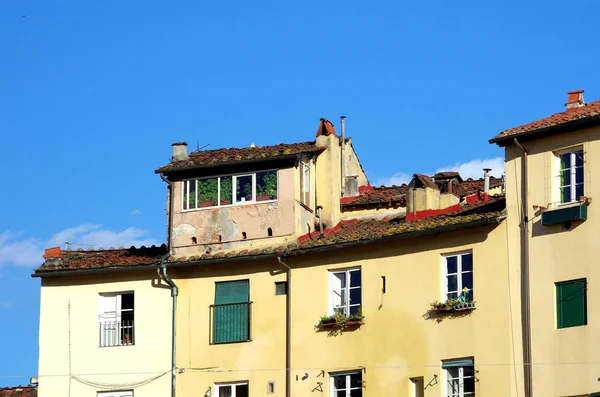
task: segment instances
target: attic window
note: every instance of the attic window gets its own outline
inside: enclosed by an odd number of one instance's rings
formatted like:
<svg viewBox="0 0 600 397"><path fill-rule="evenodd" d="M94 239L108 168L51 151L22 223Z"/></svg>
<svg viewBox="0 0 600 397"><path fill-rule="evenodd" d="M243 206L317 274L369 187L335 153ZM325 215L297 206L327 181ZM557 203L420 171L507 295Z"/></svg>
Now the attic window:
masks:
<svg viewBox="0 0 600 397"><path fill-rule="evenodd" d="M278 200L278 175L277 170L272 170L248 174L232 175L227 175L212 177L187 180L182 182L182 211L192 210L220 207L234 205L242 205L248 203L274 201Z"/></svg>

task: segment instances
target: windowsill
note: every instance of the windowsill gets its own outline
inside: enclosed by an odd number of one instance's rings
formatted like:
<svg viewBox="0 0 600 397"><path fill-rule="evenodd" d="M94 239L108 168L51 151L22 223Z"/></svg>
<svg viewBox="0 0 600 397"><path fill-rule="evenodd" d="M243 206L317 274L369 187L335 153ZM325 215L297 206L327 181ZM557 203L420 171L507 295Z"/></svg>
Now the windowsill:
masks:
<svg viewBox="0 0 600 397"><path fill-rule="evenodd" d="M213 346L228 345L235 344L248 343L253 341L251 340L240 340L242 341L237 341L219 342L211 342L210 345Z"/></svg>
<svg viewBox="0 0 600 397"><path fill-rule="evenodd" d="M274 203L274 202L278 202L278 198L273 200L257 201L249 201L232 204L223 205L217 206L212 206L202 207L191 209L182 209L181 212L191 212L204 210L225 208L240 207L254 205Z"/></svg>
<svg viewBox="0 0 600 397"><path fill-rule="evenodd" d="M326 323L319 323L318 327L321 328L343 328L335 322L330 322ZM365 324L364 321L360 320L358 321L347 321L345 325L346 328L351 327L359 327Z"/></svg>
<svg viewBox="0 0 600 397"><path fill-rule="evenodd" d="M546 211L551 211L566 208L575 207L584 204L584 202L580 201L574 201L572 202L564 203L560 203L556 204L556 207L547 209Z"/></svg>
<svg viewBox="0 0 600 397"><path fill-rule="evenodd" d="M131 343L129 344L114 345L110 346L97 346L100 348L111 348L124 347L128 347L135 346L135 344Z"/></svg>
<svg viewBox="0 0 600 397"><path fill-rule="evenodd" d="M437 306L431 306L431 310L435 312L445 313L462 312L467 311L471 311L476 309L476 300L471 302L464 302L450 307L444 304Z"/></svg>

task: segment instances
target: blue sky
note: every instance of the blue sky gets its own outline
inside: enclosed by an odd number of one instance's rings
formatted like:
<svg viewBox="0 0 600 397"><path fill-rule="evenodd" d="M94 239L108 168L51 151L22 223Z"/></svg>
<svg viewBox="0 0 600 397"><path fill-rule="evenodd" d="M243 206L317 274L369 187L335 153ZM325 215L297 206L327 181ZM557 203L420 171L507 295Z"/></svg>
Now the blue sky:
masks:
<svg viewBox="0 0 600 397"><path fill-rule="evenodd" d="M0 322L3 326L0 341L0 386L24 383L37 374L39 279L30 279L31 270L42 262L42 249L69 241L101 247L163 242L165 229L165 186L152 170L169 161L171 142L185 140L193 147L210 144L209 148L272 144L313 139L321 116L339 124L338 116L347 115L347 128L372 183L399 183L415 172L432 173L439 169L459 168L464 175L478 177L484 164L492 164L493 174L500 175L502 151L486 142L499 131L563 110L568 89L585 89L588 102L600 97L597 44L600 3L594 0L529 2L449 1L412 2L304 1L159 2L155 1L4 1L0 1L0 165L5 172L0 204Z"/></svg>

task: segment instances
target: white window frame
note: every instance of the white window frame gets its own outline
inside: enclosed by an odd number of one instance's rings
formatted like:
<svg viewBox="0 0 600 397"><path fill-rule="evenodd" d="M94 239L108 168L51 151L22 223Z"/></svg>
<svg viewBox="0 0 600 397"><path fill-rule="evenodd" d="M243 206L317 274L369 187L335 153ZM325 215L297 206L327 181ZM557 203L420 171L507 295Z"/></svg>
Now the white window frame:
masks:
<svg viewBox="0 0 600 397"><path fill-rule="evenodd" d="M335 270L329 270L329 289L330 293L329 306L329 314L332 315L336 313L336 309L342 308L342 312L345 316L349 316L351 307L361 306L362 302L362 272L360 266L359 268L355 268ZM350 289L360 289L361 293L361 302L357 304L352 304L350 301ZM355 272L357 271L361 272L360 283L359 287L350 287L350 280L351 272ZM336 289L337 282L335 275L338 274L345 274L346 282L346 287L340 287L339 293ZM338 296L342 302L345 295L345 305L336 305L335 302Z"/></svg>
<svg viewBox="0 0 600 397"><path fill-rule="evenodd" d="M444 255L442 257L443 274L442 291L442 300L445 301L450 298L448 298L449 291L448 290L448 276L456 273L448 273L447 259L453 257L457 257L457 297L460 297L463 287L463 281L462 277L463 273L471 273L473 276L473 287L470 291L474 302L474 289L475 285L474 278L474 267L475 265L473 251L464 251L462 252L455 253ZM463 255L469 255L470 253L472 260L472 270L463 272L462 269L462 259Z"/></svg>
<svg viewBox="0 0 600 397"><path fill-rule="evenodd" d="M449 372L450 368L444 369L444 397L474 397L476 394L475 390L472 392L464 392L464 384L466 379L473 379L474 384L476 382L474 365L467 366L453 367L453 369L458 369L458 377L456 378L451 377ZM458 379L459 388L458 393L453 393L450 387L450 379ZM464 376L464 369L468 367L473 367L473 376Z"/></svg>
<svg viewBox="0 0 600 397"><path fill-rule="evenodd" d="M133 390L129 390L125 391L109 391L97 392L97 397L133 397Z"/></svg>
<svg viewBox="0 0 600 397"><path fill-rule="evenodd" d="M256 204L260 204L277 202L280 196L279 175L279 169L269 169L246 173L229 174L206 176L194 178L184 179L181 182L181 197L180 204L181 212L188 212L193 211L235 206ZM256 175L259 173L265 173L268 172L276 172L277 176L277 198L258 202L256 200ZM216 178L218 195L217 205L206 207L199 207L197 190L197 180L202 179L210 179L212 178ZM236 191L237 177L252 176L252 201L246 201L237 203ZM232 177L232 200L231 204L221 205L220 191L221 189L221 178L225 177ZM196 183L196 199L195 208L184 208L185 202L185 198L189 197L189 192L190 182Z"/></svg>
<svg viewBox="0 0 600 397"><path fill-rule="evenodd" d="M236 394L236 390L235 386L244 385L249 385L248 381L239 381L241 382L221 383L215 383L214 386L214 397L218 397L219 395L219 388L224 387L232 387L232 393L231 397L237 397Z"/></svg>
<svg viewBox="0 0 600 397"><path fill-rule="evenodd" d="M312 192L311 175L311 171L310 160L306 161L301 161L301 169L300 169L302 181L301 192L301 202L307 206L312 209ZM305 193L308 193L308 202L305 202Z"/></svg>
<svg viewBox="0 0 600 397"><path fill-rule="evenodd" d="M412 377L414 378L410 378L411 384L411 397L423 397L424 395L424 377Z"/></svg>
<svg viewBox="0 0 600 397"><path fill-rule="evenodd" d="M98 339L100 347L107 347L133 345L135 328L135 293L131 291L116 293L100 293L98 299ZM134 308L128 309L123 309L122 304L122 295L134 295ZM123 326L122 321L122 314L127 312L133 313L134 318L132 326ZM131 343L123 343L121 339L121 332L129 328L130 331ZM114 306L115 310L104 310L103 305L109 302L109 299L114 299ZM102 323L115 323L114 329L104 329L104 332L100 328Z"/></svg>
<svg viewBox="0 0 600 397"><path fill-rule="evenodd" d="M351 374L341 375L337 375L334 373L330 373L330 396L337 396L336 392L341 391L346 391L346 397L351 397L351 390L361 390L361 395L365 393L362 392L363 387L362 382L362 371L355 371L361 375L361 384L353 387L350 383ZM346 385L346 389L336 389L334 383L334 379L341 376L345 376Z"/></svg>
<svg viewBox="0 0 600 397"><path fill-rule="evenodd" d="M571 148L555 152L555 168L556 172L555 181L555 188L556 200L554 200L558 206L570 204L578 201L577 193L576 172L577 168L576 163L577 155L581 152L583 159L583 164L579 167L583 169L583 181L578 185L583 185L583 191L585 195L585 153L582 146ZM561 168L561 156L565 154L570 154L571 165L570 168L570 184L561 186L561 172L563 171ZM570 201L562 202L561 188L568 186L571 188L571 194Z"/></svg>

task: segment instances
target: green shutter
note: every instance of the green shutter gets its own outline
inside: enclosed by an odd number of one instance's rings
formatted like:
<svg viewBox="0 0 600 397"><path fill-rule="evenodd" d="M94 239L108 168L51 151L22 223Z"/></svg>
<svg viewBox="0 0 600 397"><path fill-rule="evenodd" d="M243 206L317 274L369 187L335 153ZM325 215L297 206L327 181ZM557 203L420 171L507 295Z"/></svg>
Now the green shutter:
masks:
<svg viewBox="0 0 600 397"><path fill-rule="evenodd" d="M216 283L215 302L213 309L213 343L227 343L245 341L249 339L249 280L240 280L236 281Z"/></svg>
<svg viewBox="0 0 600 397"><path fill-rule="evenodd" d="M442 364L442 368L444 369L458 367L473 366L474 362L473 358L466 358L462 359L452 360L443 361Z"/></svg>
<svg viewBox="0 0 600 397"><path fill-rule="evenodd" d="M556 283L557 317L557 328L564 328L585 325L587 324L587 301L586 296L587 284L586 279L579 279L564 282Z"/></svg>

